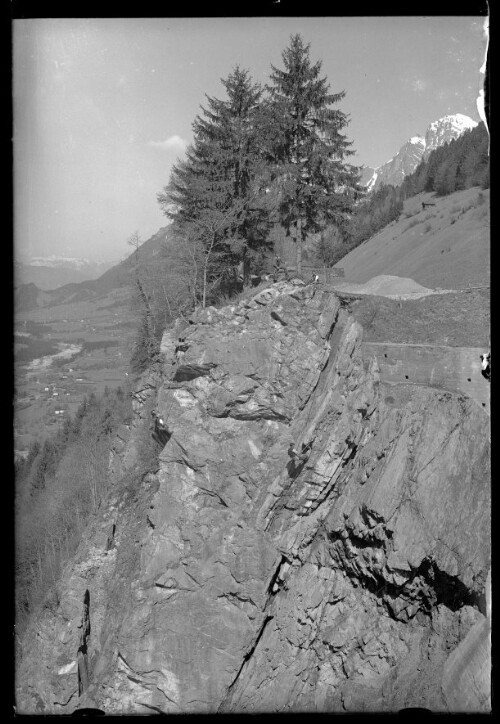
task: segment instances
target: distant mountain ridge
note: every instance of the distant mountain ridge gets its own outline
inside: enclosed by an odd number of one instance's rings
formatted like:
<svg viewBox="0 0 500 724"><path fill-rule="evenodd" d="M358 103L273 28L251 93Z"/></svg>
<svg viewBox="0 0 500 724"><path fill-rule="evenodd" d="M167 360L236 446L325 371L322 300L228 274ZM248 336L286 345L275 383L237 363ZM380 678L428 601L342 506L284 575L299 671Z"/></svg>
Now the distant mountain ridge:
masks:
<svg viewBox="0 0 500 724"><path fill-rule="evenodd" d="M416 135L406 141L395 156L384 164L377 168L365 167L363 171L361 182L366 187L367 191L377 190L382 184L397 186L401 184L405 177L413 172L422 160L426 159L433 150L457 138L463 133L476 127L479 124L469 117L458 113L449 115L430 123L424 136Z"/></svg>
<svg viewBox="0 0 500 724"><path fill-rule="evenodd" d="M87 258L75 257L68 257L57 255L51 255L47 256L35 256L21 262L31 266L59 267L70 268L98 268L115 264L116 260L107 262L105 261L92 261Z"/></svg>
<svg viewBox="0 0 500 724"><path fill-rule="evenodd" d="M110 267L96 279L88 279L81 281L71 282L50 290L44 289L33 282L15 284L14 306L17 311L27 311L31 309L59 304L91 300L107 294L114 289L130 285L131 281L132 258L134 251L124 259ZM167 227L162 227L149 239L141 245L141 259L146 263L154 263L154 259L167 239Z"/></svg>
<svg viewBox="0 0 500 724"><path fill-rule="evenodd" d="M34 257L16 260L14 264L14 280L16 287L25 284L35 284L39 289L50 290L71 283L76 283L97 278L110 268L117 264L117 260L111 261L93 261L83 258L75 258L52 255L45 257Z"/></svg>

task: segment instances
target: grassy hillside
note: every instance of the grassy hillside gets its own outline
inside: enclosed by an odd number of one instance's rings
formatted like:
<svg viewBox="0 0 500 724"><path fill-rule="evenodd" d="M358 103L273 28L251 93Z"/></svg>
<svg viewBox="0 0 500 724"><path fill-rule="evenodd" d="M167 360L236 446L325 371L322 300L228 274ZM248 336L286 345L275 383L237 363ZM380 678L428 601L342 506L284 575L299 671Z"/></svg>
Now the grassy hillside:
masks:
<svg viewBox="0 0 500 724"><path fill-rule="evenodd" d="M489 260L490 232L489 191L476 187L439 198L432 193L422 193L407 200L400 218L353 250L335 265L345 270L345 280L363 284L373 277L386 274L411 278L427 288L456 289L489 284L490 264ZM422 202L436 205L422 210Z"/></svg>

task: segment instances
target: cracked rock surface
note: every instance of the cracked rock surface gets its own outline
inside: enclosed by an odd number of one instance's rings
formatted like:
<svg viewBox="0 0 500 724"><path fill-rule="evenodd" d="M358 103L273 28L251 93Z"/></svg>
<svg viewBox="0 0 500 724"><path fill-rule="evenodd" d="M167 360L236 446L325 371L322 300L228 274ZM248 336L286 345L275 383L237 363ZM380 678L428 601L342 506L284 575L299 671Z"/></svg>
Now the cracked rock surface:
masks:
<svg viewBox="0 0 500 724"><path fill-rule="evenodd" d="M362 354L363 329L332 291L296 282L279 282L235 306L198 310L182 333L187 348L181 360L175 360L176 328L163 335L160 372L143 377L135 395L136 422L119 434L112 453L113 489L25 642L17 678L17 704L19 713L68 713L83 706L95 706L109 714L225 712L318 712L395 711L416 705L436 711L489 711L489 612L485 604L490 557L489 415L464 395L409 384L389 385L381 383L375 358L367 361ZM125 487L119 482L134 460L138 431L149 399L172 433L159 455L157 472ZM89 688L78 698L75 663L82 594L90 590ZM290 443L305 452L299 457L288 454Z"/></svg>

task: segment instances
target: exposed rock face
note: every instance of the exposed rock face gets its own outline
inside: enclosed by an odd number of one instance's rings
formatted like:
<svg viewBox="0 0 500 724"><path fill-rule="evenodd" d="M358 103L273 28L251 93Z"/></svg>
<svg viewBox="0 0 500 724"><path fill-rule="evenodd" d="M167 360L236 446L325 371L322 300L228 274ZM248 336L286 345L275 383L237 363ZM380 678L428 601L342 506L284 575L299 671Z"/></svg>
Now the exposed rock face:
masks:
<svg viewBox="0 0 500 724"><path fill-rule="evenodd" d="M404 178L415 170L422 160L426 160L432 151L458 137L467 130L471 130L479 124L467 116L458 113L441 118L429 125L424 136L415 136L406 141L394 157L382 165L376 168L366 167L362 176L362 182L366 187L367 191L377 190L382 184L397 186L403 182Z"/></svg>
<svg viewBox="0 0 500 724"><path fill-rule="evenodd" d="M391 344L363 342L363 353L366 359L376 358L380 369L380 379L392 383L403 383L408 382L463 393L475 401L489 414L490 386L484 384L485 380L481 373L481 355L483 347L451 347L438 345L398 344Z"/></svg>
<svg viewBox="0 0 500 724"><path fill-rule="evenodd" d="M483 600L490 559L489 417L477 403L463 395L423 386L381 383L377 362L362 349L362 329L332 291L298 282L276 284L232 308L199 310L182 333L187 349L181 360L175 358L178 330L163 335L161 371L144 379L136 395L136 422L116 443L113 459L114 490L30 634L18 672L18 712L68 713L78 706L95 706L109 714L142 713L297 711L395 711L412 705L437 710L489 710L489 642ZM158 470L124 487L122 475L131 470L148 400L172 433L159 456ZM90 591L89 686L79 698L76 665L82 596ZM464 703L456 689L463 686L475 691ZM456 667L460 649L465 647L469 663ZM292 441L300 456L286 453Z"/></svg>
<svg viewBox="0 0 500 724"><path fill-rule="evenodd" d="M424 138L420 136L415 136L410 139L402 146L394 157L377 169L375 169L374 175L368 185L368 190L375 190L383 184L397 186L401 184L405 177L413 172L422 160L426 147Z"/></svg>

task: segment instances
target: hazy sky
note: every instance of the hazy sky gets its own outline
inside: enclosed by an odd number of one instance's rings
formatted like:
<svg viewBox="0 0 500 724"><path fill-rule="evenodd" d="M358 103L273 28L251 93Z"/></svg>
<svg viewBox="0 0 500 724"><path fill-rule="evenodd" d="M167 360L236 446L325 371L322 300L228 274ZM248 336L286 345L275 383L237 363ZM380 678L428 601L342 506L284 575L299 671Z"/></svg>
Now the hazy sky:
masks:
<svg viewBox="0 0 500 724"><path fill-rule="evenodd" d="M286 18L20 19L14 21L13 81L14 103L14 223L16 256L44 255L83 256L93 259L114 259L130 253L125 241L136 229L144 241L168 222L161 213L155 196L168 182L171 168L192 138L192 123L207 95L224 98L226 93L219 79L227 77L236 64L249 70L254 80L267 83L271 64L283 68L281 54L293 33L299 32L310 45L311 61L322 60L322 75L327 77L332 92L347 91L338 107L351 117L347 132L355 151L354 164L377 166L390 159L410 136L424 133L429 123L449 113L464 113L479 122L476 100L485 76L479 72L486 52L485 17L386 17L359 18L315 17Z"/></svg>

